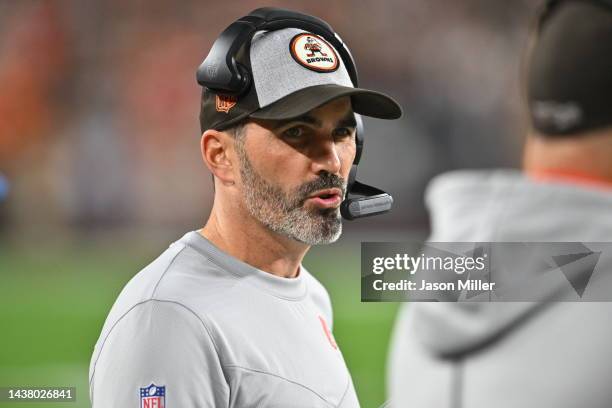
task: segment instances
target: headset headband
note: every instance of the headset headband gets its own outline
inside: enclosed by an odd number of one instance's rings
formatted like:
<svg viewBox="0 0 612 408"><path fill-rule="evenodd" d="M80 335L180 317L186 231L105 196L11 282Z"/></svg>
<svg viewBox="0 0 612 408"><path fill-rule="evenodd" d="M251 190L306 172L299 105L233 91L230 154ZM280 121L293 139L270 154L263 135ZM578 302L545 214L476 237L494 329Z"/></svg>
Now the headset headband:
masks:
<svg viewBox="0 0 612 408"><path fill-rule="evenodd" d="M256 32L262 30L271 31L286 28L298 28L319 35L332 44L340 55L354 86L358 87L358 76L355 63L350 52L339 36L328 23L316 17L279 8L266 7L255 10L248 15L239 19L226 28L215 41L207 57L197 70L197 82L217 93L232 95L239 95L247 91L251 82L249 69L236 62L236 55L243 45L249 43Z"/></svg>

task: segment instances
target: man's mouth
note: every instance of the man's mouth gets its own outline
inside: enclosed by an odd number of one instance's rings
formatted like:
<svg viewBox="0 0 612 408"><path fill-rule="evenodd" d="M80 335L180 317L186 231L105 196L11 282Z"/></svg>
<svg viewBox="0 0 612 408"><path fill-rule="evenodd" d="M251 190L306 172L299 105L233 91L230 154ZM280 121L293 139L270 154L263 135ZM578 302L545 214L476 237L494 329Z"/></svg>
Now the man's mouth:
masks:
<svg viewBox="0 0 612 408"><path fill-rule="evenodd" d="M316 206L322 208L337 208L342 201L342 190L338 188L331 188L329 189L320 190L309 196L306 201L311 203Z"/></svg>

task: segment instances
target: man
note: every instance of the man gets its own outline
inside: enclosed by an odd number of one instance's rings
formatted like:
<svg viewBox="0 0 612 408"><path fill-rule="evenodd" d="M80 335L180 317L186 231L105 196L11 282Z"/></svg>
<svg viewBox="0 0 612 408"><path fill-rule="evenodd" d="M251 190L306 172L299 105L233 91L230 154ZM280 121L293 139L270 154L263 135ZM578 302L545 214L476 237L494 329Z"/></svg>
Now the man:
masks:
<svg viewBox="0 0 612 408"><path fill-rule="evenodd" d="M402 112L397 104L387 96L353 87L345 63L330 43L308 32L292 27L256 33L237 58L247 68L251 83L247 92L235 97L204 89L201 107L201 150L204 163L214 176L214 205L206 225L198 231L189 232L129 282L113 306L95 348L90 367L90 397L95 408L118 407L283 407L359 407L358 399L341 353L332 335L332 310L326 290L300 263L311 245L332 243L340 237L342 227L339 206L345 196L349 174L356 155L354 112L384 118L398 118ZM329 61L308 61L303 46L309 37L317 38Z"/></svg>
<svg viewBox="0 0 612 408"><path fill-rule="evenodd" d="M527 92L532 128L525 147L524 172L504 171L462 171L440 176L433 181L428 190L426 200L432 215L431 242L461 241L470 242L611 242L612 232L612 8L601 1L561 1L551 4L536 33L527 64ZM540 302L478 303L418 303L406 305L400 310L391 347L388 381L391 405L395 407L556 407L612 407L612 350L612 303L548 303ZM610 284L610 265L602 263L598 267L602 284Z"/></svg>

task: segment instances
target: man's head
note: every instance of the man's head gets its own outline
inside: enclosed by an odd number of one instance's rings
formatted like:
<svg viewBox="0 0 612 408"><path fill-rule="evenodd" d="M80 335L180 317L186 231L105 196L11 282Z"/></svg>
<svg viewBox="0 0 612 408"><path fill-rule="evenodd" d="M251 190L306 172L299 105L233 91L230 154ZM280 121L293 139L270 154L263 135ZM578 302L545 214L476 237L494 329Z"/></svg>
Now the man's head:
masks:
<svg viewBox="0 0 612 408"><path fill-rule="evenodd" d="M279 9L258 9L224 31L199 69L197 76L203 90L200 116L203 158L215 176L215 207L230 217L249 217L270 231L308 245L334 242L341 234L341 216L339 207L345 197L352 166L356 156L356 114L394 120L402 115L399 105L389 97L381 93L357 87L356 69L349 51L326 23L313 17ZM230 96L224 92L231 83L220 79L233 75L221 61L227 61L241 72L240 87L247 77L247 87ZM263 20L265 28L277 24L271 30L256 28ZM282 25L291 20L303 28ZM304 24L311 27L317 34L304 30ZM250 20L250 26L240 23L245 19Z"/></svg>
<svg viewBox="0 0 612 408"><path fill-rule="evenodd" d="M272 231L308 245L334 242L341 235L341 222L339 206L346 192L347 180L356 151L355 140L355 119L348 96L327 103L299 117L282 121L272 120L253 120L228 131L207 130L202 136L202 150L204 159L216 178L216 194L223 196L225 201L234 201L236 215L250 216Z"/></svg>
<svg viewBox="0 0 612 408"><path fill-rule="evenodd" d="M548 2L533 33L526 66L526 94L531 124L530 136L527 141L525 156L526 168L557 169L587 173L597 176L612 177L612 2L605 0L562 0Z"/></svg>
<svg viewBox="0 0 612 408"><path fill-rule="evenodd" d="M533 32L527 60L526 85L526 93L532 125L536 131L546 137L557 138L595 131L612 126L612 34L612 1L602 0L549 0L540 15L537 26Z"/></svg>

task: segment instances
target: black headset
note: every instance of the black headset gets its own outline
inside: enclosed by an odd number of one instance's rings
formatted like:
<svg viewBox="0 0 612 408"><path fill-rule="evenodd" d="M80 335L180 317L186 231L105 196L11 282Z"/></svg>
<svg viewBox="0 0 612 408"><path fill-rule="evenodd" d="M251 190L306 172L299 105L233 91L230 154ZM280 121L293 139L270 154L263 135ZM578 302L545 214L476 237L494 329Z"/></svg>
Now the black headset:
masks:
<svg viewBox="0 0 612 408"><path fill-rule="evenodd" d="M248 68L236 61L237 54L244 45L250 43L255 33L262 30L271 31L287 28L298 28L319 35L333 45L340 55L354 87L358 87L358 75L354 60L348 48L328 23L316 17L281 8L263 7L255 10L234 22L223 31L214 43L208 55L198 69L196 75L198 83L216 93L225 95L238 96L247 92L252 83L251 74ZM364 142L363 122L359 114L355 114L356 122L356 155L350 171L346 195L340 207L342 216L348 220L385 213L391 210L393 199L389 194L379 189L359 182L355 179L358 164L362 154Z"/></svg>
<svg viewBox="0 0 612 408"><path fill-rule="evenodd" d="M261 30L272 31L288 28L298 28L320 35L333 45L340 54L354 86L357 87L358 79L357 71L352 55L339 36L328 23L319 18L285 9L269 7L256 9L247 15L235 21L222 32L214 43L208 55L198 69L196 74L198 83L217 93L236 96L245 93L249 88L251 81L251 75L248 69L236 61L236 55L242 46L249 43L256 32Z"/></svg>

